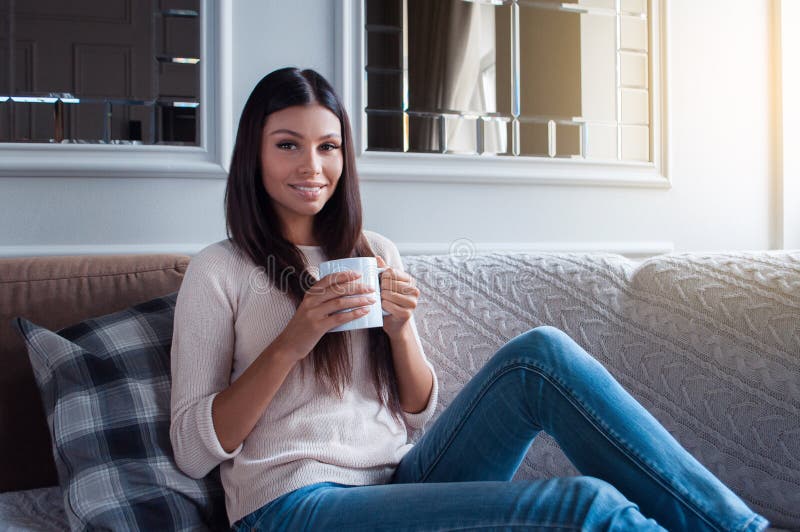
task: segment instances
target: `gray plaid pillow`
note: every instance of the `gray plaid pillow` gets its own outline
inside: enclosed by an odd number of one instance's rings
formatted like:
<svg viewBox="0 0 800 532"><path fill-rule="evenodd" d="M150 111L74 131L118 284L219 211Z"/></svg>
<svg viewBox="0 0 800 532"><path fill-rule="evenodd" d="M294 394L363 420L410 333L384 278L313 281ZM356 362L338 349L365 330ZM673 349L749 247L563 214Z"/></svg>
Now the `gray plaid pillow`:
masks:
<svg viewBox="0 0 800 532"><path fill-rule="evenodd" d="M218 468L203 479L196 480L182 473L175 463L169 435L170 415L170 353L176 292L115 313L83 321L54 333L21 317L11 322L26 342L36 381L42 397L53 444L53 449L67 514L73 530L96 529L125 530L170 530L227 529L228 525Z"/></svg>

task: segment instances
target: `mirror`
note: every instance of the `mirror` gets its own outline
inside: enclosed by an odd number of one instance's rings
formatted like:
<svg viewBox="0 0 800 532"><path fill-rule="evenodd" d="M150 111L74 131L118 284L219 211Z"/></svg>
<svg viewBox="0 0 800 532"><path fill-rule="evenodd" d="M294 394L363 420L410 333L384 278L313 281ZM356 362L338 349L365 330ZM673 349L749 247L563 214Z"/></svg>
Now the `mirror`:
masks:
<svg viewBox="0 0 800 532"><path fill-rule="evenodd" d="M0 0L0 142L199 145L201 33L199 0L156 0L147 2L124 0Z"/></svg>
<svg viewBox="0 0 800 532"><path fill-rule="evenodd" d="M365 14L367 149L373 151L520 156L598 160L651 161L652 146L648 9L648 0L580 0L570 3L547 0L365 0Z"/></svg>

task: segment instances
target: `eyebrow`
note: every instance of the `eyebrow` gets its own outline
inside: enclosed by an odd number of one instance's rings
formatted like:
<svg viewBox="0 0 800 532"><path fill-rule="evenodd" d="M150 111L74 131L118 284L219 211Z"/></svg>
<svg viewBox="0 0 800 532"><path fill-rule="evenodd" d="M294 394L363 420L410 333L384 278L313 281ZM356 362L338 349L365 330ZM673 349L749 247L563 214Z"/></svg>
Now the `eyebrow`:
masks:
<svg viewBox="0 0 800 532"><path fill-rule="evenodd" d="M302 139L302 135L296 132L289 129L279 129L271 132L267 135L288 134ZM333 137L338 138L342 137L337 133L328 133L320 137L320 140Z"/></svg>

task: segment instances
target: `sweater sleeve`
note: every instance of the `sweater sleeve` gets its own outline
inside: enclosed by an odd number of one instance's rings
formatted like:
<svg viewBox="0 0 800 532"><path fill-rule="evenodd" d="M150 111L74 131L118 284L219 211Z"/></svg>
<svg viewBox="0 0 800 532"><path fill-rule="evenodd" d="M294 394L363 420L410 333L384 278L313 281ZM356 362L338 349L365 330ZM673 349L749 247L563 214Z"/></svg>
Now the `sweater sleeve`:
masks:
<svg viewBox="0 0 800 532"><path fill-rule="evenodd" d="M243 444L229 453L222 448L213 425L211 408L215 396L229 386L234 348L234 316L227 278L231 273L227 267L229 257L223 248L217 246L204 249L190 261L177 296L171 352L171 413L170 436L177 466L191 478L202 478L221 462L234 457L241 451Z"/></svg>
<svg viewBox="0 0 800 532"><path fill-rule="evenodd" d="M415 413L403 412L403 414L406 424L410 429L417 430L423 430L426 422L430 420L434 413L438 399L438 390L439 386L438 379L435 369L426 356L419 335L413 314L410 320L410 325L415 337L421 353L426 364L430 369L433 379L433 385L427 405L422 411ZM387 254L383 258L390 267L401 271L405 271L399 251L394 243L385 238L385 245L384 252Z"/></svg>

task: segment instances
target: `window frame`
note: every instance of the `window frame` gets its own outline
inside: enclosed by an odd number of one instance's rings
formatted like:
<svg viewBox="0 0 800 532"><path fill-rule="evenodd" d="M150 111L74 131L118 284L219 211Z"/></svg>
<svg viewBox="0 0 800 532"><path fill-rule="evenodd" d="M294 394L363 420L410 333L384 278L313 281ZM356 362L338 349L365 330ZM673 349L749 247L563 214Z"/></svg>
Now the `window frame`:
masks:
<svg viewBox="0 0 800 532"><path fill-rule="evenodd" d="M353 132L359 176L365 181L402 182L514 184L638 187L667 189L672 187L668 174L669 160L668 99L666 68L667 64L667 2L660 0L647 0L649 13L648 22L651 70L650 76L651 98L651 133L653 162L577 160L522 156L467 155L366 151L366 116L364 104L366 98L365 55L364 0L343 0L337 2L335 25L336 87L349 111Z"/></svg>
<svg viewBox="0 0 800 532"><path fill-rule="evenodd" d="M64 144L0 142L0 177L101 177L150 178L157 177L180 178L227 178L233 135L232 96L232 2L222 1L200 0L201 16L200 107L200 146L87 144Z"/></svg>

